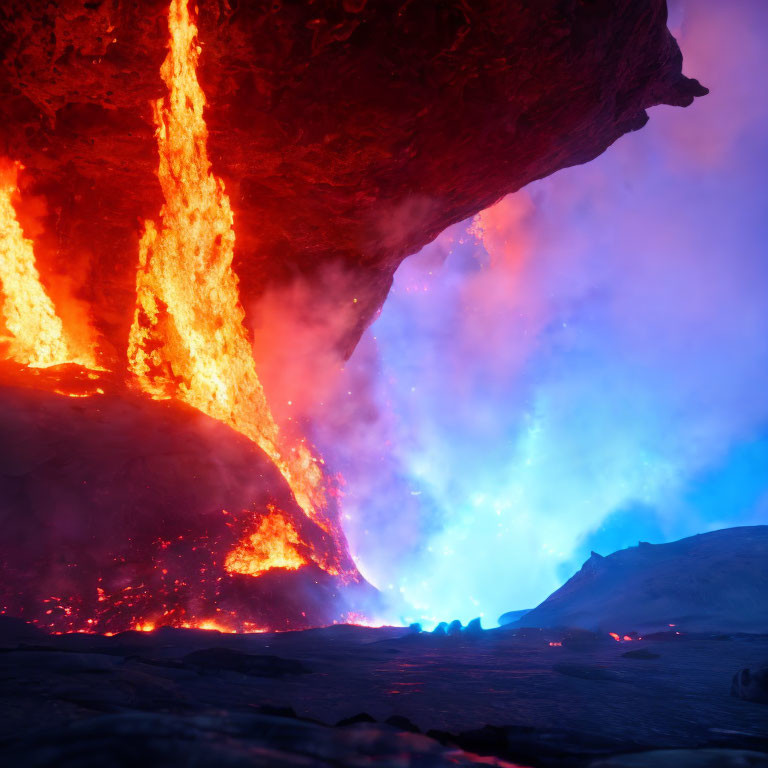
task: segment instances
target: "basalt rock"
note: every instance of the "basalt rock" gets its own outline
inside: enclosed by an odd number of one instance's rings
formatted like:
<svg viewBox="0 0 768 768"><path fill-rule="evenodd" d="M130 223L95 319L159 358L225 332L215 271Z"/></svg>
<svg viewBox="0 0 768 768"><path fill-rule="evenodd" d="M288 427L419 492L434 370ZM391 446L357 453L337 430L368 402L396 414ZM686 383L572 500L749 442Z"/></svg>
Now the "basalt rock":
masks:
<svg viewBox="0 0 768 768"><path fill-rule="evenodd" d="M685 106L707 90L681 74L682 55L666 27L666 0L508 0L420 2L321 0L317 2L208 0L199 3L200 80L208 99L209 148L214 172L224 179L233 206L237 236L236 267L247 312L264 293L309 277L303 312L339 317L323 343L347 355L384 301L397 265L444 229L536 179L596 157L623 134L644 126L648 108L658 104ZM128 328L132 317L139 236L145 219L156 218L162 204L151 102L166 93L159 72L168 37L166 0L87 2L76 0L6 0L0 9L0 154L25 165L19 214L26 231L36 236L38 261L48 283L63 275L90 307L112 366L123 364Z"/></svg>

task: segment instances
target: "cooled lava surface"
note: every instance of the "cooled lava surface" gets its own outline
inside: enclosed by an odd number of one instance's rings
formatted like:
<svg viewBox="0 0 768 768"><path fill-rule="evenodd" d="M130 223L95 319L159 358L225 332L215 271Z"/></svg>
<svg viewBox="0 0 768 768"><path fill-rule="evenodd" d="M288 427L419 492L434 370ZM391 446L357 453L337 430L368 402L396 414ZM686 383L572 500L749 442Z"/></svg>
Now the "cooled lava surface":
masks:
<svg viewBox="0 0 768 768"><path fill-rule="evenodd" d="M0 673L4 680L0 697L0 758L8 764L39 766L98 764L157 766L194 760L195 765L445 766L479 764L582 767L763 766L768 760L768 719L765 705L730 696L732 674L768 659L768 635L661 634L620 644L607 635L546 630L492 630L449 636L410 632L406 629L344 626L279 634L223 635L213 631L160 629L150 633L130 632L107 638L87 635L47 636L25 624L0 619Z"/></svg>

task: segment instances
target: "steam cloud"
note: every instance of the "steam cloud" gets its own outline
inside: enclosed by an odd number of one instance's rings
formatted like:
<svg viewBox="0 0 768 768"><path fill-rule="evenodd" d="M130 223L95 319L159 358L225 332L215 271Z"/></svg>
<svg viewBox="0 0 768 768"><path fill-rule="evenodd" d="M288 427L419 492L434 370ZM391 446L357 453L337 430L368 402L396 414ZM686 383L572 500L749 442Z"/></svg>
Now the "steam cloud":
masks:
<svg viewBox="0 0 768 768"><path fill-rule="evenodd" d="M768 423L768 329L767 196L763 175L768 163L768 93L758 73L768 71L768 54L763 40L768 8L761 0L681 0L671 3L670 26L683 48L687 71L712 89L687 110L657 107L647 128L626 137L591 164L564 171L498 203L471 221L454 226L401 266L383 312L347 364L329 354L321 367L322 397L294 396L330 466L345 475L344 525L362 573L392 597L393 612L403 620L483 619L490 626L502 611L535 606L577 569L592 547L604 554L642 539L659 542L724 526L768 522ZM332 320L310 324L311 346L336 334ZM266 364L265 386L280 375Z"/></svg>

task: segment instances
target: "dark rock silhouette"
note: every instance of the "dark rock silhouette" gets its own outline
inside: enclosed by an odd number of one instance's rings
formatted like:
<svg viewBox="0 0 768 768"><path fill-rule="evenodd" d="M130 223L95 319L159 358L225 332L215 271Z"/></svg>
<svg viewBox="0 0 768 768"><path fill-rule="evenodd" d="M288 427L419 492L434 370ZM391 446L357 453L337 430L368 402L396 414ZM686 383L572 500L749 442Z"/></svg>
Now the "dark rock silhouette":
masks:
<svg viewBox="0 0 768 768"><path fill-rule="evenodd" d="M477 635L482 634L483 630L481 620L482 619L478 617L471 620L464 629L464 633L468 635Z"/></svg>
<svg viewBox="0 0 768 768"><path fill-rule="evenodd" d="M768 704L768 666L757 670L743 669L733 677L731 691L732 695L745 700Z"/></svg>
<svg viewBox="0 0 768 768"><path fill-rule="evenodd" d="M446 627L446 634L450 636L461 636L463 629L461 622L458 620L454 620Z"/></svg>
<svg viewBox="0 0 768 768"><path fill-rule="evenodd" d="M524 609L520 610L508 611L498 617L498 623L500 626L504 626L515 623L519 619L523 617L531 609Z"/></svg>
<svg viewBox="0 0 768 768"><path fill-rule="evenodd" d="M663 631L674 641L677 632L699 631L714 632L768 632L768 526L749 526L719 530L660 545L644 543L603 557L593 553L578 572L540 605L526 614L510 627L574 627L622 634L634 630L643 632Z"/></svg>

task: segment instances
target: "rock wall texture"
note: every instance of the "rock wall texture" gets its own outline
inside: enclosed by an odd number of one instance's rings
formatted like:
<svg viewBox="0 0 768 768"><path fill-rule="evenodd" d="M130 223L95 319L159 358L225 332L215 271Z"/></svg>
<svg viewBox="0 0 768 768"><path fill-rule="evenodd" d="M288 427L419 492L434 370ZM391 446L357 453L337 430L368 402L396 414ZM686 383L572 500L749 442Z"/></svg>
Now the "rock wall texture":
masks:
<svg viewBox="0 0 768 768"><path fill-rule="evenodd" d="M201 51L200 78L207 95L211 160L232 198L238 240L236 262L246 310L266 291L305 276L325 307L341 307L348 313L326 343L347 355L382 304L397 265L444 229L535 179L596 157L625 132L640 128L647 121L646 109L660 103L685 106L707 90L681 74L682 57L666 26L666 0L400 0L260 0L200 0L198 17ZM109 354L122 361L133 306L137 243L144 219L157 217L161 202L150 101L165 94L159 73L167 38L166 0L6 0L0 8L0 154L23 163L21 222L36 238L43 275L66 274L80 297L89 303ZM326 279L329 270L345 279Z"/></svg>

